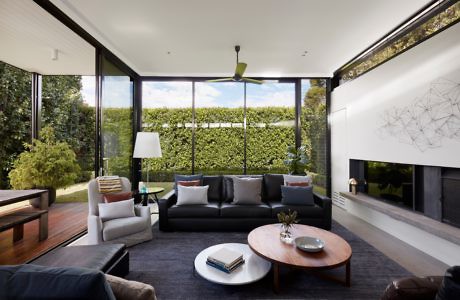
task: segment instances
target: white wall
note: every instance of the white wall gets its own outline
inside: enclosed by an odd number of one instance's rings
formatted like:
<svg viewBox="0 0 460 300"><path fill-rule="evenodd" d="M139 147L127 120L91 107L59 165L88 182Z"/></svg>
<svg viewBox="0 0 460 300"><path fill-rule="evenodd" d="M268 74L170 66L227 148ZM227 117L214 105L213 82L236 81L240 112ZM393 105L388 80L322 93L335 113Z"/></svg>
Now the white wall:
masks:
<svg viewBox="0 0 460 300"><path fill-rule="evenodd" d="M338 196L338 192L348 190L349 168L349 159L356 159L395 162L413 164L455 167L460 168L460 25L459 23L352 81L339 86L332 92L331 121L332 190L334 203L344 203ZM389 232L388 228L372 220L365 210L361 210L362 218ZM430 254L435 253L428 249L420 249ZM421 237L419 233L413 232L415 237ZM346 200L344 206L350 206Z"/></svg>

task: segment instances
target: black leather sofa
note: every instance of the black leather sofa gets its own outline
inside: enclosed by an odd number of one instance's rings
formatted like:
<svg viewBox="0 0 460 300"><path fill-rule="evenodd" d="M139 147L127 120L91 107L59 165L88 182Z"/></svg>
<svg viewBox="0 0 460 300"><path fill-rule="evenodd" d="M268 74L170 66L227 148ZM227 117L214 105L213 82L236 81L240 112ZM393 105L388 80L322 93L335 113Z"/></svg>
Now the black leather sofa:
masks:
<svg viewBox="0 0 460 300"><path fill-rule="evenodd" d="M203 176L203 185L208 185L208 205L176 205L176 195L174 189L159 200L159 228L163 231L247 231L262 225L278 222L277 214L282 211L294 210L298 212L299 223L318 227L329 230L331 226L331 199L314 193L314 205L282 205L281 200L281 187L284 183L283 175L275 174L258 175L263 178L261 195L263 204L257 205L236 205L231 203L233 198L233 185L232 176Z"/></svg>

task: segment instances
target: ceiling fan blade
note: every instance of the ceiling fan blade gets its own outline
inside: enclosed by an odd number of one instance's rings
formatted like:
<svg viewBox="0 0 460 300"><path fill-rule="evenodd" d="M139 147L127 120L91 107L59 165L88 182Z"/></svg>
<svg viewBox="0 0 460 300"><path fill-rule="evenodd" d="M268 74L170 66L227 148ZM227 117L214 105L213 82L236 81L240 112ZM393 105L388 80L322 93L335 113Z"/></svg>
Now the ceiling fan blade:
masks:
<svg viewBox="0 0 460 300"><path fill-rule="evenodd" d="M228 77L230 78L223 78L208 80L205 81L207 82L224 82L233 81L234 78L232 77Z"/></svg>
<svg viewBox="0 0 460 300"><path fill-rule="evenodd" d="M238 63L235 70L235 74L239 76L240 77L242 77L244 73L247 66L247 64L245 63L239 62L241 63Z"/></svg>
<svg viewBox="0 0 460 300"><path fill-rule="evenodd" d="M263 81L249 78L244 77L240 80L247 82L257 84L261 84L265 83Z"/></svg>

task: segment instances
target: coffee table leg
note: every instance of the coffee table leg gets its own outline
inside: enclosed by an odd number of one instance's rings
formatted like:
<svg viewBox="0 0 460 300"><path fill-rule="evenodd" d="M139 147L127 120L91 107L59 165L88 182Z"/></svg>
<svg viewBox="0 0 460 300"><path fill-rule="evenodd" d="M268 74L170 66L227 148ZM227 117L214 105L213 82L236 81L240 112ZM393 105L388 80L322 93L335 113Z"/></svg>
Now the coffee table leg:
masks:
<svg viewBox="0 0 460 300"><path fill-rule="evenodd" d="M274 289L275 293L279 293L279 287L280 289L279 282L279 264L275 263L273 263L273 267L274 281L273 280Z"/></svg>
<svg viewBox="0 0 460 300"><path fill-rule="evenodd" d="M349 287L351 286L351 260L348 260L347 264L346 262L346 286Z"/></svg>

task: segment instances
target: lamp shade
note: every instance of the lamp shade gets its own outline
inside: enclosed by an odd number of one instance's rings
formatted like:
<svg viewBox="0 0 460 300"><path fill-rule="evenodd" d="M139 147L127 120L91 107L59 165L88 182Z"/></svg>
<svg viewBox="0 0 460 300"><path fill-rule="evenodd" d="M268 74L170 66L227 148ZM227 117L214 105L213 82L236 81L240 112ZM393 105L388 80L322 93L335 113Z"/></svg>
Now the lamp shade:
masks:
<svg viewBox="0 0 460 300"><path fill-rule="evenodd" d="M133 156L133 158L149 158L162 157L162 153L160 144L159 135L157 132L138 132L136 138Z"/></svg>

